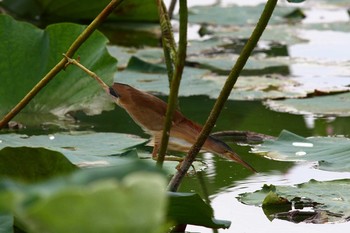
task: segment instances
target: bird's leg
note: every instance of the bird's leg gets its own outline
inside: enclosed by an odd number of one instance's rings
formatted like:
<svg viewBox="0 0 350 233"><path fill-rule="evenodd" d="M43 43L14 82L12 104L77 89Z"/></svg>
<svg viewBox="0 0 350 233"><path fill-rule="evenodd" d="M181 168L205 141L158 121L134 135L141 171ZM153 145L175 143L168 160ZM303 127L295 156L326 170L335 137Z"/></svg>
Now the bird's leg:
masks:
<svg viewBox="0 0 350 233"><path fill-rule="evenodd" d="M160 142L159 138L155 137L152 139L154 140L154 144L152 154L152 158L153 160L157 160L158 158L158 154L160 147ZM184 159L185 158L183 158L176 156L172 156L166 155L164 158L165 161L176 161L180 163L176 166L176 169L179 170Z"/></svg>
<svg viewBox="0 0 350 233"><path fill-rule="evenodd" d="M179 170L181 166L184 159L184 158L179 157L175 156L165 156L164 159L166 161L175 161L179 162L177 166L176 167L177 170ZM160 144L155 141L152 153L152 158L153 160L157 160L158 158L159 147L161 147L158 145ZM192 165L194 172L195 170L195 169L193 165Z"/></svg>
<svg viewBox="0 0 350 233"><path fill-rule="evenodd" d="M156 144L156 142L153 148L152 154L152 158L153 160L157 160L158 158L159 144ZM164 160L169 161L175 161L182 162L183 160L183 158L175 156L166 156L165 155Z"/></svg>
<svg viewBox="0 0 350 233"><path fill-rule="evenodd" d="M153 160L157 160L158 158L159 144L160 143L155 142L154 145L152 153L152 158Z"/></svg>
<svg viewBox="0 0 350 233"><path fill-rule="evenodd" d="M158 158L158 154L160 146L159 142L158 142L155 137L154 144L154 145L152 153L152 158L153 160L157 160ZM176 156L166 156L165 155L164 160L169 161L178 161L179 163L176 168L178 169L180 166L183 160L184 159Z"/></svg>

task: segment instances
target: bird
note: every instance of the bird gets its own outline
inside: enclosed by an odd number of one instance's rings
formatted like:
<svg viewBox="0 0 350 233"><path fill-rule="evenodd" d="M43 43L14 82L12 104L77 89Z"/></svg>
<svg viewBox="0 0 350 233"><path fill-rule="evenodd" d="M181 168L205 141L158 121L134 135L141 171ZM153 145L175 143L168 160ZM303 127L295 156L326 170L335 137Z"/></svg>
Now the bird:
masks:
<svg viewBox="0 0 350 233"><path fill-rule="evenodd" d="M121 83L115 82L109 88L109 92L116 104L125 110L130 116L146 133L150 135L154 144L152 154L152 158L156 160L161 142L163 129L167 108L167 103L155 96L149 93L141 91L129 85ZM202 129L201 125L185 117L180 111L176 110L173 115L172 120L172 124L169 137L168 151L188 152L189 150L195 142ZM202 151L207 151L238 163L242 165L246 168L255 173L256 171L251 165L246 162L224 142L210 135L209 136L202 147Z"/></svg>

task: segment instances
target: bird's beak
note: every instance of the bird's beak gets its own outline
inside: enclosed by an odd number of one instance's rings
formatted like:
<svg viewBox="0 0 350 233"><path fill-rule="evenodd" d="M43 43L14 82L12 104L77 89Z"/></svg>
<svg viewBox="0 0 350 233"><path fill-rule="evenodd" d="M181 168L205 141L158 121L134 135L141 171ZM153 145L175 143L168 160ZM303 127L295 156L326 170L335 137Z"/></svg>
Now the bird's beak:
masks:
<svg viewBox="0 0 350 233"><path fill-rule="evenodd" d="M112 87L109 87L109 94L115 97L115 98L119 98L121 96L119 95L118 94Z"/></svg>

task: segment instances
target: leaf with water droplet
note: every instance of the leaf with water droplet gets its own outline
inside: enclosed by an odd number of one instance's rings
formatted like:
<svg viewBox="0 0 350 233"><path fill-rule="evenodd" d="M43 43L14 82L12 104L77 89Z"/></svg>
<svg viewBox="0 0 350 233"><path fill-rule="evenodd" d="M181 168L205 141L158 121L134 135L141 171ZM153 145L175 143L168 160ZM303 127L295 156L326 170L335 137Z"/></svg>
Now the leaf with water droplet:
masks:
<svg viewBox="0 0 350 233"><path fill-rule="evenodd" d="M0 149L7 147L20 147L25 146L33 148L44 148L62 153L67 158L74 164L86 166L88 165L95 166L102 166L117 164L119 159L114 155L121 155L126 152L139 145L144 144L147 140L136 136L124 134L112 133L72 132L70 133L57 133L49 135L34 135L29 137L25 135L15 134L4 134L0 135L0 139L2 142L0 145ZM129 157L133 156L131 152L128 156Z"/></svg>
<svg viewBox="0 0 350 233"><path fill-rule="evenodd" d="M350 172L350 139L343 137L315 137L305 138L284 130L276 140L266 140L260 145L253 146L252 152L256 153L260 153L272 159L284 161L307 161L318 162L317 168L323 170L345 172L343 171Z"/></svg>

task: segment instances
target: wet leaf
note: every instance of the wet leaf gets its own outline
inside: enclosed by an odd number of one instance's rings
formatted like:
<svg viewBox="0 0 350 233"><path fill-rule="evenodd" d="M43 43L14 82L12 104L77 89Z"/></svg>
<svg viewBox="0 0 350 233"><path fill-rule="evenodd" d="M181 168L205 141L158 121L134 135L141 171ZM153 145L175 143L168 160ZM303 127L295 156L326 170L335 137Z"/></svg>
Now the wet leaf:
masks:
<svg viewBox="0 0 350 233"><path fill-rule="evenodd" d="M139 48L139 49L120 46L118 45L109 45L107 48L110 54L117 59L118 59L118 68L122 69L126 68L128 64L131 57L135 57L143 61L145 61L152 64L163 64L163 50L160 48Z"/></svg>
<svg viewBox="0 0 350 233"><path fill-rule="evenodd" d="M267 101L266 104L269 108L275 111L292 113L295 114L311 114L321 116L350 116L350 93L344 93L342 94L333 95L327 96L322 96L304 99L297 99L275 100Z"/></svg>
<svg viewBox="0 0 350 233"><path fill-rule="evenodd" d="M224 25L245 25L254 24L258 21L258 17L259 17L264 7L264 4L261 4L257 6L239 6L235 5L223 7L218 5L204 6L197 6L190 8L189 15L189 22L194 23L202 23ZM274 24L280 23L284 22L283 16L287 15L295 9L291 7L285 7L277 6L271 19L269 23Z"/></svg>
<svg viewBox="0 0 350 233"><path fill-rule="evenodd" d="M266 196L263 201L262 206L264 207L268 206L283 205L290 205L290 202L286 199L277 195L275 192L271 192L271 190Z"/></svg>
<svg viewBox="0 0 350 233"><path fill-rule="evenodd" d="M292 98L293 97L301 97L305 95L305 93L296 91L292 87L297 84L295 81L289 80L277 75L271 76L243 76L238 79L229 98L229 99L234 100L253 100L270 99L274 99L286 97ZM202 78L212 82L211 87L206 90L206 94L213 98L217 98L220 92L220 88L223 86L225 81L227 77L225 76L206 75Z"/></svg>
<svg viewBox="0 0 350 233"><path fill-rule="evenodd" d="M206 68L216 72L229 74L232 68L238 57L238 55L232 54L217 54L214 56L203 56L203 54L199 54L198 56L193 56L188 58L188 61L194 63L198 64L199 67ZM263 59L259 59L252 56L247 62L244 69L242 73L246 72L249 70L259 70L261 74L262 72L260 71L269 67L273 69L275 67L287 66L287 64L280 61L275 60L271 59L271 60L265 58Z"/></svg>
<svg viewBox="0 0 350 233"><path fill-rule="evenodd" d="M252 151L255 153L260 153L271 159L286 161L306 161L317 162L317 168L324 170L342 172L350 172L350 141L348 138L340 137L315 137L305 138L284 130L276 140L267 140L260 145L253 147Z"/></svg>
<svg viewBox="0 0 350 233"><path fill-rule="evenodd" d="M344 33L346 33L350 31L350 25L347 23L349 22L338 22L334 23L326 23L328 24L322 23L316 23L303 25L303 28L310 30L325 31L346 32Z"/></svg>
<svg viewBox="0 0 350 233"><path fill-rule="evenodd" d="M128 84L136 88L144 91L156 93L166 95L169 93L169 86L167 77L167 73L151 73L136 71L128 68L122 72L120 72L115 76L114 81ZM206 70L191 68L186 68L184 71L183 77L180 87L180 96L188 96L192 95L203 94L203 90L201 90L202 87L205 91L205 84L209 86L210 82L204 81L200 79L204 74L210 71ZM149 64L150 67L153 64ZM158 66L157 64L153 66Z"/></svg>
<svg viewBox="0 0 350 233"><path fill-rule="evenodd" d="M31 147L41 147L62 153L65 156L74 164L84 167L99 166L109 166L120 162L118 160L114 155L122 156L125 151L130 151L130 148L143 144L148 140L136 136L114 133L98 133L80 132L75 134L59 133L48 135L42 135L30 136L15 134L6 134L0 135L0 149L6 147L20 147L24 146ZM133 155L129 153L128 157L132 156L137 157L137 153Z"/></svg>
<svg viewBox="0 0 350 233"><path fill-rule="evenodd" d="M103 167L115 165L123 162L123 160L130 158L137 159L139 158L150 164L154 165L155 163L150 153L142 150L137 150L136 147L145 145L148 140L132 135L113 133L75 132L77 133L59 133L47 135L39 135L31 136L16 134L4 134L0 135L0 149L0 170L0 174L10 174L12 177L17 176L31 181L36 179L45 178L49 172L55 173L52 167L60 165L58 162L66 163L66 169L70 169L73 165L71 163L83 168L90 167ZM172 160L164 162L164 169L170 174L175 174L181 158L178 156L174 156L177 161ZM206 164L200 161L195 161L193 165L197 171L206 169ZM25 175L32 172L32 175ZM58 166L57 171L61 170ZM52 169L47 171L48 167ZM1 158L2 153L4 158Z"/></svg>
<svg viewBox="0 0 350 233"><path fill-rule="evenodd" d="M43 30L37 28L29 24L17 21L6 15L0 15L0 26L2 30L0 34L0 38L1 42L0 47L0 79L2 84L0 87L0 114L4 114L16 105L31 88L59 61L63 58L62 53L66 52L68 48L80 33L84 30L85 26L70 24L58 24L50 26ZM112 109L113 105L107 96L96 82L76 67L70 66L66 70L59 73L29 104L22 112L41 114L53 114L62 116L69 111L82 110L88 113L93 114L99 113L103 110ZM80 57L83 64L101 76L106 83L111 83L113 74L115 70L116 60L109 55L105 47L108 40L100 33L96 31L77 52ZM27 121L32 120L27 117Z"/></svg>
<svg viewBox="0 0 350 233"><path fill-rule="evenodd" d="M264 186L262 189L252 193L245 193L240 195L239 200L244 203L250 205L263 205L264 212L268 215L272 214L274 216L266 216L270 218L279 218L291 221L299 222L302 221L312 223L337 222L342 222L347 221L347 219L350 214L350 202L348 201L350 196L349 182L348 178L343 180L325 181L320 181L312 180L306 183L299 184L295 186ZM272 195L279 199L285 199L280 203L275 201L273 205L266 205L262 204ZM290 219L285 219L289 214Z"/></svg>
<svg viewBox="0 0 350 233"><path fill-rule="evenodd" d="M314 77L306 73L307 79L303 76L291 77L289 67L291 60L286 58L260 57L259 55L254 55L248 61L242 75L238 80L229 98L235 100L254 100L288 98L303 98L315 93L315 89L323 92L332 93L347 90L349 89L347 80L341 77L332 77L338 81L333 85L328 77L333 74L341 71L335 67L315 65L302 63L297 60L293 61L294 67L302 66L306 69L315 69L319 71ZM214 38L207 41L190 43L189 48L193 47L187 60L188 65L185 69L181 85L180 96L202 95L206 95L212 98L217 98L224 83L232 67L238 56L235 51L231 51L223 48L230 45L218 39ZM132 51L131 54L127 54L130 60L126 69L115 76L115 81L128 84L145 91L166 95L168 94L168 85L165 67L162 62L162 54L160 49L143 49L138 51ZM319 80L322 75L322 82L315 82L315 79Z"/></svg>
<svg viewBox="0 0 350 233"><path fill-rule="evenodd" d="M307 94L304 92L300 92L293 87L299 84L294 81L282 78L281 76L276 75L272 76L245 76L240 78L234 88L229 98L232 100L257 100L269 98L296 97L302 97ZM179 96L186 96L205 95L215 99L219 96L220 91L227 77L225 76L212 75L208 70L203 69L189 68L187 67L184 71L184 77L181 82ZM168 82L166 73L151 73L145 72L151 70L159 70L157 65L148 64L148 66L156 66L153 68L147 68L143 73L128 69L118 73L113 81L127 84L144 91L165 95L168 95Z"/></svg>
<svg viewBox="0 0 350 233"><path fill-rule="evenodd" d="M344 6L348 6L348 4L347 0L334 0L333 2L332 0L332 5ZM325 0L321 0L320 2L326 5L330 4L329 3L329 1Z"/></svg>
<svg viewBox="0 0 350 233"><path fill-rule="evenodd" d="M289 45L306 42L306 40L301 38L298 34L294 33L299 29L300 25L290 25L286 26L284 23L280 25L269 25L264 32L261 38L261 41L258 46L264 41L278 42L282 44L286 44ZM251 34L255 27L248 25L246 25L239 27L232 25L230 26L220 27L216 27L212 28L211 33L215 36L220 37L225 40L229 38L233 39L242 38L249 38Z"/></svg>

